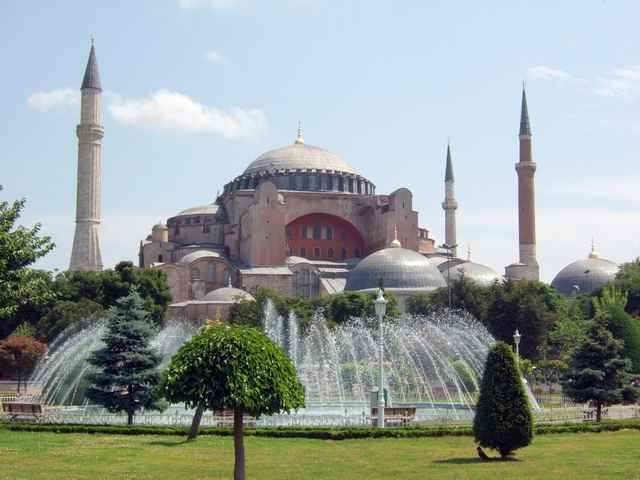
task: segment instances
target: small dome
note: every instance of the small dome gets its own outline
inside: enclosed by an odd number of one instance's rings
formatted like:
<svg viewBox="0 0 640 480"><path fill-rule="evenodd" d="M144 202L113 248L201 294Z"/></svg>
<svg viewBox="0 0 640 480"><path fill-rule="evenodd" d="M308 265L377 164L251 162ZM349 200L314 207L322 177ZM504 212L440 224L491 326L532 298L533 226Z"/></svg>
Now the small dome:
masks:
<svg viewBox="0 0 640 480"><path fill-rule="evenodd" d="M256 299L253 296L244 290L228 286L228 287L219 288L211 291L206 294L202 299L202 301L232 302L237 303L242 300L247 300L252 301Z"/></svg>
<svg viewBox="0 0 640 480"><path fill-rule="evenodd" d="M446 286L446 282L437 268L418 252L398 247L392 247L377 251L360 261L349 275L346 285L344 290L362 290L378 288L381 277L385 288L394 289L420 289L429 290Z"/></svg>
<svg viewBox="0 0 640 480"><path fill-rule="evenodd" d="M273 173L278 170L309 170L313 169L320 170L330 170L353 174L358 174L341 156L328 151L321 148L297 142L298 143L269 151L261 155L246 168L244 175L267 171Z"/></svg>
<svg viewBox="0 0 640 480"><path fill-rule="evenodd" d="M502 279L500 275L491 268L487 266L469 261L465 261L447 268L442 273L442 274L446 281L449 277L453 281L458 280L463 277L480 286L490 286L496 281L500 282Z"/></svg>
<svg viewBox="0 0 640 480"><path fill-rule="evenodd" d="M215 204L211 204L207 205L204 205L192 207L179 212L176 216L197 215L214 215L219 211L219 206Z"/></svg>
<svg viewBox="0 0 640 480"><path fill-rule="evenodd" d="M575 261L565 267L556 275L551 284L558 292L564 295L581 294L590 293L598 289L603 285L614 280L619 268L617 264L608 260L599 258L592 252L589 258Z"/></svg>
<svg viewBox="0 0 640 480"><path fill-rule="evenodd" d="M183 265L187 265L193 262L202 258L221 258L219 253L206 250L196 250L182 257L177 263Z"/></svg>
<svg viewBox="0 0 640 480"><path fill-rule="evenodd" d="M165 224L161 221L160 221L152 227L152 230L165 230L168 228L166 224Z"/></svg>

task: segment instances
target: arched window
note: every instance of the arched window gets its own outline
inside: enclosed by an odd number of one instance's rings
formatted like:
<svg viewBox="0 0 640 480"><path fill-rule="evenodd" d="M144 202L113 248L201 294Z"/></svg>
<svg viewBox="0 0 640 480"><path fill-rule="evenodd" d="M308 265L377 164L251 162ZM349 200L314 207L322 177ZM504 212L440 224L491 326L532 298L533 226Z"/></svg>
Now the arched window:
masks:
<svg viewBox="0 0 640 480"><path fill-rule="evenodd" d="M225 268L223 272L223 281L225 286L227 286L229 282L230 277L230 273L229 269Z"/></svg>
<svg viewBox="0 0 640 480"><path fill-rule="evenodd" d="M196 267L195 267L191 269L191 280L200 280L200 270Z"/></svg>
<svg viewBox="0 0 640 480"><path fill-rule="evenodd" d="M347 256L347 252L346 248L343 247L341 250L341 257L343 260L346 259Z"/></svg>
<svg viewBox="0 0 640 480"><path fill-rule="evenodd" d="M207 267L207 281L212 283L215 282L216 278L216 267L214 262L208 262Z"/></svg>
<svg viewBox="0 0 640 480"><path fill-rule="evenodd" d="M333 258L334 256L334 250L331 246L328 250L328 254L327 254L329 258Z"/></svg>
<svg viewBox="0 0 640 480"><path fill-rule="evenodd" d="M164 255L160 254L158 256L158 261L159 263L163 263L163 256Z"/></svg>

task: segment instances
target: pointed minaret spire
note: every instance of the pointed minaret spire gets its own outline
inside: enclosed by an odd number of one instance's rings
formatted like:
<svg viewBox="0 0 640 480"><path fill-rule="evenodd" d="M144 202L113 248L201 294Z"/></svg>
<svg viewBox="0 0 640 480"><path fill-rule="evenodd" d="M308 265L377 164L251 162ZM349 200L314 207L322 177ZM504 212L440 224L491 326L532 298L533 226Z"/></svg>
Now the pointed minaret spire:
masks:
<svg viewBox="0 0 640 480"><path fill-rule="evenodd" d="M82 82L81 89L92 89L96 90L101 91L101 85L98 67L96 58L95 49L94 39L92 35L91 40L91 46L89 58L87 64Z"/></svg>
<svg viewBox="0 0 640 480"><path fill-rule="evenodd" d="M298 124L297 137L294 143L297 144L304 144L304 140L303 135L301 121L298 121Z"/></svg>
<svg viewBox="0 0 640 480"><path fill-rule="evenodd" d="M451 156L450 145L448 142L447 146L446 163L445 182L450 181L454 182L454 177Z"/></svg>
<svg viewBox="0 0 640 480"><path fill-rule="evenodd" d="M525 84L523 81L522 97L521 112L520 127L519 136L531 136L531 130L528 111L526 95Z"/></svg>
<svg viewBox="0 0 640 480"><path fill-rule="evenodd" d="M457 257L457 250L454 245L457 245L456 236L456 209L458 208L458 204L455 198L455 185L450 144L448 141L446 154L445 189L445 198L442 207L445 212L445 245L452 246L451 253L452 257Z"/></svg>

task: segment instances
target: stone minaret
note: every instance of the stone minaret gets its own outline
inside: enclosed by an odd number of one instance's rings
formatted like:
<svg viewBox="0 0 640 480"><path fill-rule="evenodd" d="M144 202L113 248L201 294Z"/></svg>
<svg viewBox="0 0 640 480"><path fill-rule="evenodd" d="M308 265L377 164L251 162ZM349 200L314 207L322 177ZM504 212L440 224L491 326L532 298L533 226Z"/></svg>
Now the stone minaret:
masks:
<svg viewBox="0 0 640 480"><path fill-rule="evenodd" d="M519 139L519 161L515 166L518 178L518 207L519 229L519 263L511 265L506 268L506 274L509 279L516 280L522 279L539 280L539 267L536 256L536 228L535 205L535 192L534 177L536 169L536 164L533 160L532 153L532 137L527 105L526 94L523 86Z"/></svg>
<svg viewBox="0 0 640 480"><path fill-rule="evenodd" d="M455 198L455 186L450 147L448 143L447 148L446 162L445 183L445 198L442 207L445 212L445 244L449 246L457 245L456 234L456 209L458 208L458 204ZM452 257L457 257L457 248L454 247L451 251Z"/></svg>
<svg viewBox="0 0 640 480"><path fill-rule="evenodd" d="M102 264L99 241L101 182L101 140L104 134L104 130L101 124L101 86L93 41L81 88L81 111L80 122L76 130L78 141L77 193L76 214L76 226L69 270L86 271L98 271L102 269Z"/></svg>

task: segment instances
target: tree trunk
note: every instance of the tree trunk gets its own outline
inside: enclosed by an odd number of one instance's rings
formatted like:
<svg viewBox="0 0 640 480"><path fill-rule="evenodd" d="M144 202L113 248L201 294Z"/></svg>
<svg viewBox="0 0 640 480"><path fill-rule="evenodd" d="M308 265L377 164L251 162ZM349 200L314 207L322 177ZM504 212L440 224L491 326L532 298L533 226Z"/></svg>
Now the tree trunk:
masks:
<svg viewBox="0 0 640 480"><path fill-rule="evenodd" d="M21 370L19 367L17 371L18 375L17 393L19 395L20 395L21 379Z"/></svg>
<svg viewBox="0 0 640 480"><path fill-rule="evenodd" d="M128 410L127 413L128 416L127 421L127 425L132 425L133 423L134 412L130 410Z"/></svg>
<svg viewBox="0 0 640 480"><path fill-rule="evenodd" d="M127 422L128 426L133 424L133 418L135 411L135 405L133 397L133 390L131 385L130 384L127 388L128 398L128 406L127 413L128 417Z"/></svg>
<svg viewBox="0 0 640 480"><path fill-rule="evenodd" d="M602 403L599 401L597 401L596 404L596 422L600 422L601 421L602 407Z"/></svg>
<svg viewBox="0 0 640 480"><path fill-rule="evenodd" d="M234 480L245 480L245 461L243 437L243 410L237 407L234 411L234 449L235 455L234 476Z"/></svg>
<svg viewBox="0 0 640 480"><path fill-rule="evenodd" d="M192 440L196 438L198 434L202 416L204 411L204 405L199 404L196 409L188 436L187 437L187 441Z"/></svg>

